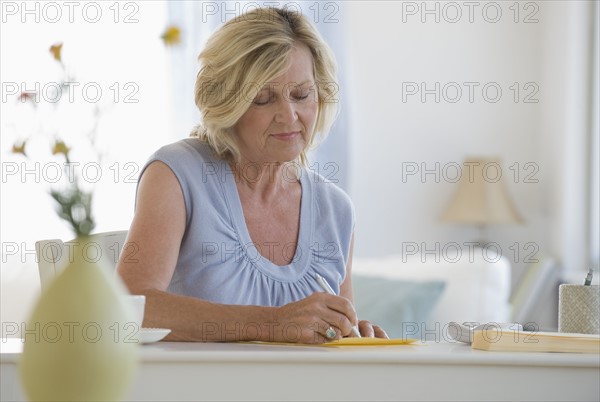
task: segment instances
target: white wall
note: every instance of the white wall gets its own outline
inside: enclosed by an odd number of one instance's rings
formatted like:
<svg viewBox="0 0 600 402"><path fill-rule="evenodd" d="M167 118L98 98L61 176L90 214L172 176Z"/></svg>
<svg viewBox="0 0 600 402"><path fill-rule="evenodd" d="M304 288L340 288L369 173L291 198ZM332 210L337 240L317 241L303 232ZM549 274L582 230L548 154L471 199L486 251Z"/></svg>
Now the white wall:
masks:
<svg viewBox="0 0 600 402"><path fill-rule="evenodd" d="M550 233L549 246L560 255L566 272L587 271L590 260L590 233L589 228L591 195L589 191L591 162L588 150L592 143L590 133L592 126L591 114L598 115L598 109L592 110L592 93L588 92L592 85L593 44L591 40L593 25L593 7L591 2L573 2L567 7L553 4L549 15L551 22L546 29L547 37L553 39L544 42L544 59L543 82L553 93L548 94L542 121L543 132L555 141L543 141L543 150L544 164L554 171L555 185L549 198L557 201L552 204L548 215L553 221L553 229ZM560 37L556 37L557 32L563 33ZM597 86L594 92L598 92Z"/></svg>
<svg viewBox="0 0 600 402"><path fill-rule="evenodd" d="M64 79L64 74L48 50L54 43L63 43L62 58L73 83L72 103L67 89L58 103L50 96L41 96L35 105L17 102L17 94L3 94L0 147L2 163L1 220L2 252L17 253L22 262L35 263L33 243L41 238L72 238L71 228L56 215L54 202L47 192L66 183L66 174L61 181L54 170L46 170L45 166L63 163L63 159L50 153L54 139L61 138L72 148L72 160L82 166L91 161L97 162L93 155L82 154L81 148L88 145L84 139L93 125L93 110L97 105L102 111L97 130L97 148L104 152L104 160L100 169L89 169L90 180L83 180L88 187L94 189L94 211L98 232L128 228L132 219L135 187L139 171L151 153L172 138L170 119L167 62L168 51L159 37L166 26L166 4L162 2L145 2L115 5L107 2L92 2L93 7L84 9L83 3L71 10L60 1L47 8L42 2L10 2L2 25L1 46L1 78L3 87L15 83L28 91L46 87ZM27 158L9 153L13 143L28 138ZM101 90L97 97L92 89L86 96L82 89L87 85Z"/></svg>
<svg viewBox="0 0 600 402"><path fill-rule="evenodd" d="M3 86L3 98L0 104L0 159L2 166L2 178L0 192L1 249L0 254L0 316L3 322L21 323L37 298L40 289L35 254L35 240L52 238L68 239L74 237L70 227L56 215L54 202L48 193L49 189L64 185L67 179L52 184L57 174L55 170L46 170L45 166L63 163L63 159L50 154L54 138L61 138L73 147L72 160L82 166L92 160L81 154L82 139L92 127L94 105L103 109L97 132L98 145L106 154L100 171L90 170L89 177L98 180L97 184L85 183L94 189L94 210L98 232L128 228L133 217L135 187L139 170L152 152L172 139L168 74L168 52L160 37L166 26L166 3L145 1L124 3L106 2L73 2L70 6L64 2L2 2L2 25L0 39L0 78ZM54 103L51 96L41 96L35 106L18 102L17 95L4 90L14 83L30 91L60 82L64 78L61 68L48 51L52 44L63 42L62 58L74 82L73 102L69 102L68 91L64 91L62 101ZM26 148L28 158L10 153L13 142L31 137ZM81 88L89 84L99 87L102 93L96 102L89 101L96 95L92 92L85 98ZM125 87L125 83L133 83L136 87Z"/></svg>
<svg viewBox="0 0 600 402"><path fill-rule="evenodd" d="M496 23L488 22L497 16L490 2L481 2L469 22L469 8L458 1L463 17L455 24L456 8L447 8L447 2L426 2L430 11L438 4L441 20L436 23L434 15L422 15L422 2L345 2L345 24L351 46L348 58L355 79L347 94L352 100L352 138L354 165L352 173L351 192L358 216L355 252L361 258L402 252L403 244L415 242L433 250L438 242L441 250L450 242L462 243L476 239L479 233L473 228L438 223L438 218L457 186L444 178L444 166L449 163L461 164L466 156L499 156L503 162L503 179L525 221L524 225L491 226L486 233L487 240L498 242L513 264L513 282L517 281L528 261L525 257L539 258L547 254L566 261L581 250L583 263L586 254L581 247L578 227L567 229L573 216L572 208L587 205L576 193L579 184L569 187L568 172L576 172L583 181L586 173L579 160L583 149L586 111L578 112L579 97L586 80L586 42L591 34L585 27L585 11L591 6L584 2L542 2L520 2L519 22L515 22L514 2L497 2L503 14ZM402 97L405 82L425 82L428 89L454 82L463 87L462 98L454 104L446 100L456 96L450 91L436 103L433 95L427 95L424 102L417 96ZM402 177L403 164L412 163L432 169L439 163L442 175L437 183L434 175ZM487 83L494 83L503 90L498 103L486 102L481 89ZM533 97L538 103L526 103L524 97L535 87L523 88L528 82L540 89ZM464 82L479 82L471 103ZM512 86L517 81L520 87L520 99L515 103ZM582 48L571 48L571 42L583 42ZM515 180L515 163L519 164L519 178ZM523 23L526 15L538 22ZM576 80L569 78L569 74L579 74ZM575 211L576 220L584 216Z"/></svg>

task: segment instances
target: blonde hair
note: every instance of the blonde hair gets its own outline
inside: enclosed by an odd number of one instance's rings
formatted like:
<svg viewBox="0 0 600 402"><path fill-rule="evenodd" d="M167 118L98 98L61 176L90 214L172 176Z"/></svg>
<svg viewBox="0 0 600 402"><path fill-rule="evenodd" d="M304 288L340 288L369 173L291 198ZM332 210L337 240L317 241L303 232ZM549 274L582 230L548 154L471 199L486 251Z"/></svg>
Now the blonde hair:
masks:
<svg viewBox="0 0 600 402"><path fill-rule="evenodd" d="M307 159L306 152L315 145L315 137L324 138L336 117L338 112L336 64L333 54L318 32L311 24L307 18L295 11L273 8L258 8L228 21L209 38L205 47L198 57L201 67L196 79L195 88L195 102L202 115L202 123L193 130L191 135L209 143L219 157L233 156L234 160L239 161L240 154L231 129L240 118L248 109L259 89L268 82L285 72L289 65L289 55L296 43L301 43L309 47L313 60L313 70L318 96L318 111L313 134L307 141L307 145L299 157L299 162L305 166ZM248 94L249 89L255 93Z"/></svg>

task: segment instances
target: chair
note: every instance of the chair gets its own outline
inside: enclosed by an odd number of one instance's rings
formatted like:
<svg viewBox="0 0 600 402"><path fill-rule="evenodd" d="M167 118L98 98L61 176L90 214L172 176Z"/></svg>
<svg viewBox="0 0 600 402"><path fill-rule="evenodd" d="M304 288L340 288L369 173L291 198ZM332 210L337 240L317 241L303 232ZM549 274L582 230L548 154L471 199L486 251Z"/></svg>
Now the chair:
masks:
<svg viewBox="0 0 600 402"><path fill-rule="evenodd" d="M76 238L67 242L57 239L50 240L40 240L35 243L36 256L38 263L39 274L42 291L46 290L52 281L68 264L77 243ZM91 240L96 247L91 253L98 253L92 258L97 259L99 263L113 271L115 268L120 254L123 249L128 232L124 230L120 231L104 232L91 235Z"/></svg>

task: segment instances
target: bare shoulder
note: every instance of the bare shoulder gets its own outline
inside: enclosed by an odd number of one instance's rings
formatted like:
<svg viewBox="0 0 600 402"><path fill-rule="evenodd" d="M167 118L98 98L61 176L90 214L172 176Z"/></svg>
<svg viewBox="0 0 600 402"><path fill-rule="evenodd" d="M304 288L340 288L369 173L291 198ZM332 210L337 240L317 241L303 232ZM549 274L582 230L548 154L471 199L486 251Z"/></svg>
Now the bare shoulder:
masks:
<svg viewBox="0 0 600 402"><path fill-rule="evenodd" d="M181 238L185 229L185 209L183 193L177 178L171 169L164 163L160 161L150 163L143 173L139 184L136 203L136 211L132 230L138 227L145 229L153 229L152 232Z"/></svg>
<svg viewBox="0 0 600 402"><path fill-rule="evenodd" d="M181 192L181 188L176 176L168 165L161 161L157 160L149 164L145 169L140 179L138 193L144 195L149 192L150 193L163 190L173 190ZM167 193L171 193L166 191L165 191Z"/></svg>
<svg viewBox="0 0 600 402"><path fill-rule="evenodd" d="M140 179L136 202L136 211L128 235L127 243L135 245L136 251L136 258L132 261L120 261L118 267L119 273L126 283L130 290L154 289L165 290L169 284L177 262L180 244L184 234L186 221L183 194L176 176L166 164L156 160L147 166Z"/></svg>

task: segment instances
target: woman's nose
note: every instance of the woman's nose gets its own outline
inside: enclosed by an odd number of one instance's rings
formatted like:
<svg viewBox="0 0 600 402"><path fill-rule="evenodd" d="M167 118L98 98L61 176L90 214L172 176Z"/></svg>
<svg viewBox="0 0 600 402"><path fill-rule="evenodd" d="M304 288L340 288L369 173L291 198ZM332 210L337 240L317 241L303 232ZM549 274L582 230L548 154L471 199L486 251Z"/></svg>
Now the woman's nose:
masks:
<svg viewBox="0 0 600 402"><path fill-rule="evenodd" d="M276 122L281 123L287 123L287 124L295 122L298 118L297 111L297 103L292 100L288 98L283 97L279 102L275 118Z"/></svg>

